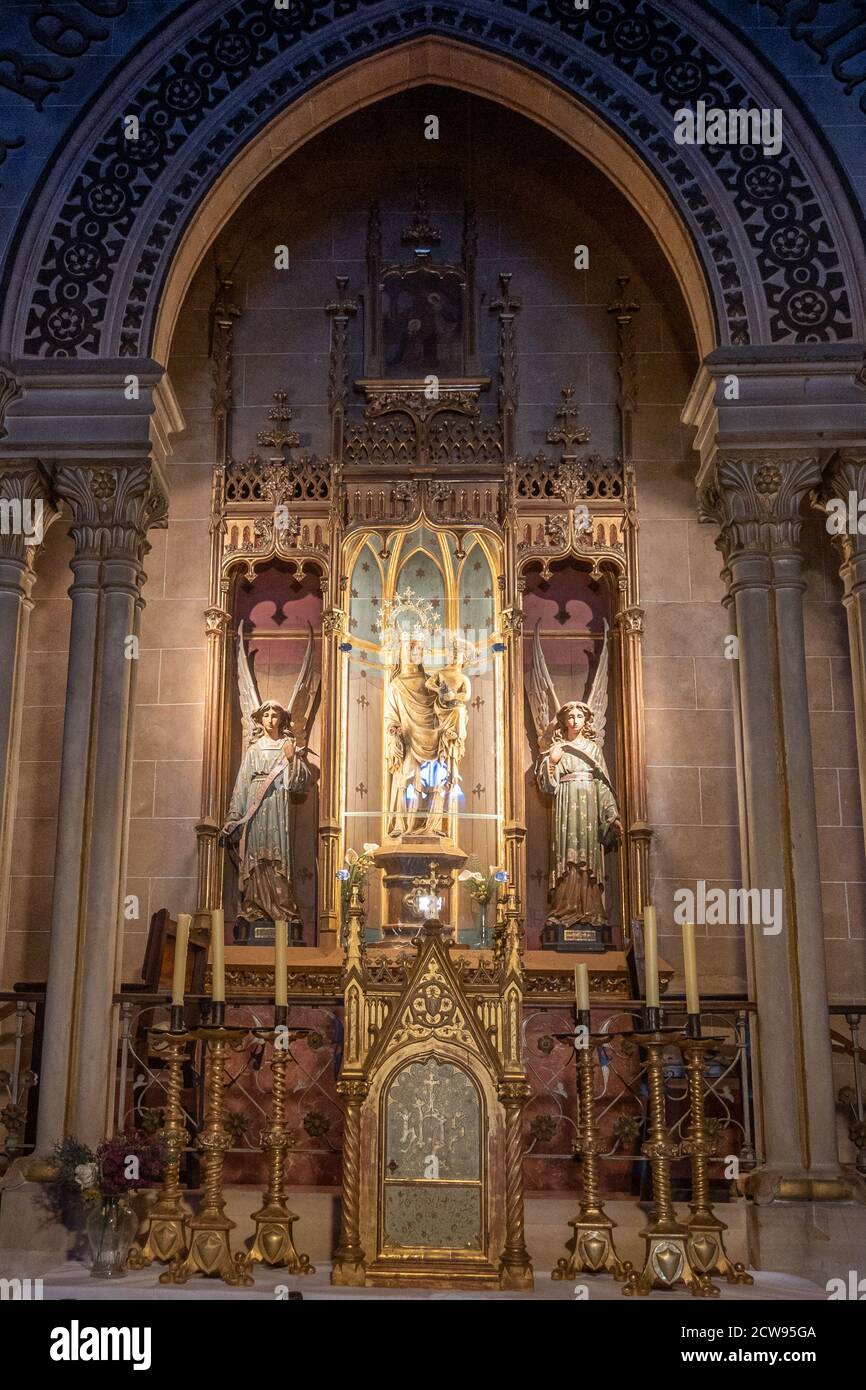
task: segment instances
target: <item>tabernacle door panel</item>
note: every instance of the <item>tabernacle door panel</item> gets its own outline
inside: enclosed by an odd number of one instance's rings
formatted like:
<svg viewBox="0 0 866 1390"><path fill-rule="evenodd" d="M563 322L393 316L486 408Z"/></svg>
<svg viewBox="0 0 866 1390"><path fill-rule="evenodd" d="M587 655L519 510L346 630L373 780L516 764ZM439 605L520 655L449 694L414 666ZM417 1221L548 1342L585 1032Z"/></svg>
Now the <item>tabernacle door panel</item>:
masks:
<svg viewBox="0 0 866 1390"><path fill-rule="evenodd" d="M482 1251L484 1222L482 1172L482 1098L468 1073L454 1064L433 1056L404 1065L389 1085L385 1100L385 1151L380 1254L390 1255L419 1249L448 1251Z"/></svg>

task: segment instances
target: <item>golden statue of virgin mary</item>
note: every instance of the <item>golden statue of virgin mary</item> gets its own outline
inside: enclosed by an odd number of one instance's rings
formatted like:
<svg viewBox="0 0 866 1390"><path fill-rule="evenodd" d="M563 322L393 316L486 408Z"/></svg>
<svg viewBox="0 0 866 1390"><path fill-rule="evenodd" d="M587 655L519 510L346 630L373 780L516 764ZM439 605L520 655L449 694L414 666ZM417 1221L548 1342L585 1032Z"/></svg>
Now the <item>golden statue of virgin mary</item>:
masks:
<svg viewBox="0 0 866 1390"><path fill-rule="evenodd" d="M393 839L409 833L446 834L450 801L459 789L459 765L465 749L467 727L466 708L472 690L463 669L460 650L452 649L453 663L429 675L423 664L424 649L420 641L405 632L401 633L399 661L392 675L385 704L385 754L389 780L387 837Z"/></svg>

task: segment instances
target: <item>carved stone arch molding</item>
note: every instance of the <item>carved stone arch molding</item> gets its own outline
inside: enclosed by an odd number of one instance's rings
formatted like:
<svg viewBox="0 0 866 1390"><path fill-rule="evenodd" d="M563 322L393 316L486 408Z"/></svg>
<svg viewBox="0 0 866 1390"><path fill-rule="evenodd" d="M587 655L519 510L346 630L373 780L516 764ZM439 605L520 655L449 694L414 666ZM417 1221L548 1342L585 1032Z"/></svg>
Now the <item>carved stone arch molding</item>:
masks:
<svg viewBox="0 0 866 1390"><path fill-rule="evenodd" d="M304 140L348 112L411 85L442 81L503 103L540 121L601 166L641 212L674 268L690 308L701 355L720 344L849 340L861 319L854 220L819 135L783 96L741 43L690 8L686 21L676 0L657 7L648 0L597 0L583 13L568 0L480 0L395 5L386 0L294 0L287 10L253 0L201 0L142 47L83 120L18 229L19 258L8 276L1 349L14 357L165 357L174 311L204 250L248 189ZM767 160L754 146L680 147L673 142L673 111L702 98L713 106L783 106L786 142L779 156ZM122 115L138 114L142 129L138 142L124 140ZM171 268L180 248L180 281Z"/></svg>

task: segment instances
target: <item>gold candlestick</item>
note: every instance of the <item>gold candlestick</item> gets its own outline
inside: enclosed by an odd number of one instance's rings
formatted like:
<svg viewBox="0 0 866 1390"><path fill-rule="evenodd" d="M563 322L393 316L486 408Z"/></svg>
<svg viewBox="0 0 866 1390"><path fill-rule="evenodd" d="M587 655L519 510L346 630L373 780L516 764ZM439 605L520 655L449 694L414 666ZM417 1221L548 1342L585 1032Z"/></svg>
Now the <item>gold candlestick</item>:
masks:
<svg viewBox="0 0 866 1390"><path fill-rule="evenodd" d="M257 1230L248 1257L251 1262L261 1261L273 1267L285 1267L291 1274L307 1274L315 1272L307 1254L297 1254L291 1230L298 1218L285 1203L285 1155L289 1145L289 1135L286 1120L286 1070L288 1059L287 1044L307 1031L287 1032L284 1028L279 1030L256 1030L256 1035L271 1042L272 1102L271 1124L260 1135L261 1148L267 1155L268 1180L262 1207L252 1215ZM284 1045L276 1046L279 1039Z"/></svg>
<svg viewBox="0 0 866 1390"><path fill-rule="evenodd" d="M686 1224L688 1233L687 1245L690 1263L700 1274L724 1276L732 1284L750 1285L755 1282L742 1263L731 1261L725 1249L723 1235L727 1227L714 1213L710 1199L708 1173L708 1160L715 1152L715 1143L707 1131L705 1121L705 1054L718 1045L719 1038L685 1038L681 1044L686 1058L689 1078L690 1124L688 1135L682 1146L682 1152L690 1157L692 1184L691 1216Z"/></svg>
<svg viewBox="0 0 866 1390"><path fill-rule="evenodd" d="M166 1056L168 1077L166 1093L165 1122L158 1135L167 1151L164 1176L159 1198L148 1213L144 1237L141 1244L133 1246L128 1261L130 1268L143 1268L155 1261L168 1263L185 1255L188 1248L186 1224L191 1214L182 1197L179 1179L180 1161L188 1139L181 1101L183 1064L188 1043L195 1037L192 1033L150 1033L150 1046L154 1052Z"/></svg>
<svg viewBox="0 0 866 1390"><path fill-rule="evenodd" d="M630 1039L645 1050L649 1103L650 1133L641 1150L651 1163L653 1199L653 1219L640 1235L648 1243L643 1271L629 1271L622 1291L626 1296L645 1295L655 1288L670 1289L684 1284L697 1296L716 1296L719 1292L705 1273L692 1265L688 1245L688 1229L677 1220L672 1198L670 1164L679 1154L679 1145L670 1138L666 1123L663 1071L663 1052L670 1039L661 1033L633 1034Z"/></svg>
<svg viewBox="0 0 866 1390"><path fill-rule="evenodd" d="M612 1232L616 1224L605 1212L599 1196L598 1156L605 1144L598 1134L595 1119L594 1073L591 1043L597 1039L586 1036L587 1046L576 1048L576 1054L579 1094L579 1132L573 1149L582 1154L582 1198L578 1215L568 1223L574 1233L566 1247L571 1250L570 1258L561 1257L551 1275L553 1280L570 1280L583 1273L595 1274L609 1272L618 1280L626 1279L632 1270L632 1264L622 1261L616 1252ZM581 1014L585 1011L578 1010L578 1022L582 1022ZM590 1014L585 1010L587 1029Z"/></svg>
<svg viewBox="0 0 866 1390"><path fill-rule="evenodd" d="M217 1276L230 1285L248 1285L253 1283L245 1253L231 1251L230 1234L236 1223L225 1215L222 1176L225 1151L231 1146L231 1138L224 1127L224 1077L227 1048L239 1043L246 1035L246 1028L204 1027L195 1030L194 1036L206 1044L206 1113L197 1146L204 1152L205 1181L202 1208L188 1222L189 1248L185 1258L175 1258L160 1276L161 1283L182 1284L194 1275Z"/></svg>

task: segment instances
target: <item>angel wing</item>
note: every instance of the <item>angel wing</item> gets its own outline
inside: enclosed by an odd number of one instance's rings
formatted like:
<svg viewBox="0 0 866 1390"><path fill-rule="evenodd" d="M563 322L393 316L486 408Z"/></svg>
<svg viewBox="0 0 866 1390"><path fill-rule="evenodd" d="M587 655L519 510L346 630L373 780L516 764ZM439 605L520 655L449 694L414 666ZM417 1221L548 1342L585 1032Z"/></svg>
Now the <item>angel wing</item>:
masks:
<svg viewBox="0 0 866 1390"><path fill-rule="evenodd" d="M533 638L532 661L527 693L537 736L540 741L560 706L559 700L550 675L541 645L539 629L540 619L536 624Z"/></svg>
<svg viewBox="0 0 866 1390"><path fill-rule="evenodd" d="M312 625L308 622L308 640L305 655L292 693L287 707L290 714L292 731L300 748L305 748L309 718L318 690L320 682L315 676L314 665L314 635Z"/></svg>
<svg viewBox="0 0 866 1390"><path fill-rule="evenodd" d="M255 681L250 668L243 633L243 619L237 628L238 642L238 688L245 750L249 746L254 732L253 715L261 703Z"/></svg>
<svg viewBox="0 0 866 1390"><path fill-rule="evenodd" d="M586 701L592 712L597 741L600 746L604 746L608 700L609 654L608 634L609 624L605 618L603 644L598 666Z"/></svg>

